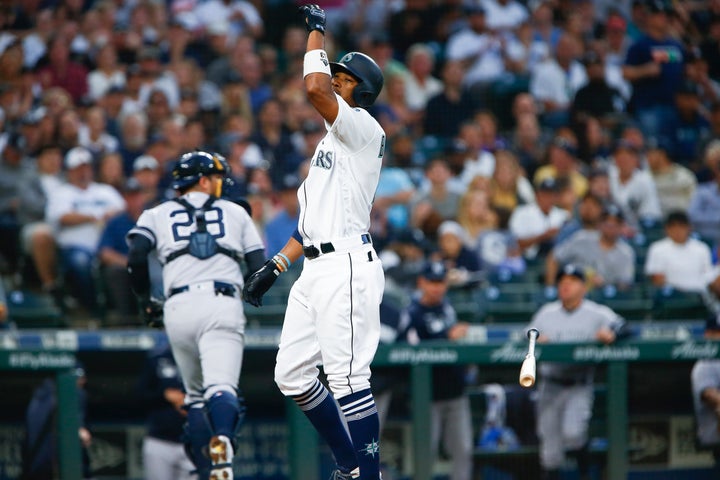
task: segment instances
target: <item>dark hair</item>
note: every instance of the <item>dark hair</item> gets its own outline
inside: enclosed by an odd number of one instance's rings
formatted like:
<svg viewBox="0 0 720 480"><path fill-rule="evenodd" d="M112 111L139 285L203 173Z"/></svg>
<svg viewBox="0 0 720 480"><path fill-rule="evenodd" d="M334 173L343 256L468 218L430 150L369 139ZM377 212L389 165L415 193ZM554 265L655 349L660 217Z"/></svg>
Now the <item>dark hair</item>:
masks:
<svg viewBox="0 0 720 480"><path fill-rule="evenodd" d="M666 226L679 224L682 225L689 225L689 218L686 212L681 210L676 210L669 213L666 218L665 223Z"/></svg>

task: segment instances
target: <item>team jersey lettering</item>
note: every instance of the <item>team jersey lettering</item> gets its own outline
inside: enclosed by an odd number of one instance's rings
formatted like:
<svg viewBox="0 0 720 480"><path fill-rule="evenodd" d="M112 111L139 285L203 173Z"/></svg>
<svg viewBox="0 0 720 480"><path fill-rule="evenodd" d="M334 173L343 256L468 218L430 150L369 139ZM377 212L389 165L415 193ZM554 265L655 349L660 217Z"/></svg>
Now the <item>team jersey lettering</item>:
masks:
<svg viewBox="0 0 720 480"><path fill-rule="evenodd" d="M176 210L170 213L170 219L178 217L176 221L171 225L174 241L189 240L191 233L196 230L191 228L194 222L187 210ZM205 212L205 217L208 233L215 238L220 238L225 236L225 228L223 220L223 214L222 210L216 207L212 207Z"/></svg>
<svg viewBox="0 0 720 480"><path fill-rule="evenodd" d="M380 148L379 151L378 158L382 158L384 155L385 147L386 143L386 139L385 135L382 135Z"/></svg>
<svg viewBox="0 0 720 480"><path fill-rule="evenodd" d="M333 163L333 151L328 151L318 150L318 153L316 157L313 161L313 166L317 166L324 169L331 170Z"/></svg>

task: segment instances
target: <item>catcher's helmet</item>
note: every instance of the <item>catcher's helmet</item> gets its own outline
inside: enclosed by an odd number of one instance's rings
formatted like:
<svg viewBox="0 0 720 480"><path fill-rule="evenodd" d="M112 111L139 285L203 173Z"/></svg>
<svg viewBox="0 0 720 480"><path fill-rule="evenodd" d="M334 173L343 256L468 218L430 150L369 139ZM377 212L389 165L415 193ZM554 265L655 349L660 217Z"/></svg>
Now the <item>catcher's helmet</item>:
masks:
<svg viewBox="0 0 720 480"><path fill-rule="evenodd" d="M353 91L353 99L358 106L363 108L367 108L373 104L383 87L384 81L382 71L375 61L365 54L358 52L351 52L343 56L339 62L331 62L330 67L333 75L339 71L347 73L356 78L360 82Z"/></svg>
<svg viewBox="0 0 720 480"><path fill-rule="evenodd" d="M227 161L219 154L200 151L196 151L182 155L174 167L172 173L173 180L172 185L173 189L179 190L191 187L199 181L201 177L213 174L227 175L229 169Z"/></svg>

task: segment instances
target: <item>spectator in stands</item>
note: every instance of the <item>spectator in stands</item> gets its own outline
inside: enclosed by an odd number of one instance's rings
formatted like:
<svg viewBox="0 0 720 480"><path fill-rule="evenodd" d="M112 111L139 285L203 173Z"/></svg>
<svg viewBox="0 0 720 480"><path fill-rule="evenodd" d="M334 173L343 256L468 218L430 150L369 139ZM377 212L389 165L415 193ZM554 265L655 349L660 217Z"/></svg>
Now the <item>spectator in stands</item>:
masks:
<svg viewBox="0 0 720 480"><path fill-rule="evenodd" d="M511 73L519 80L523 82L528 82L531 74L535 67L549 57L550 52L547 44L539 39L533 36L533 29L530 21L524 21L515 26L504 45L504 58L506 70Z"/></svg>
<svg viewBox="0 0 720 480"><path fill-rule="evenodd" d="M84 122L80 125L78 133L78 144L90 150L96 162L105 154L117 152L120 145L118 139L107 131L107 124L105 112L98 106L94 106L87 109L84 114Z"/></svg>
<svg viewBox="0 0 720 480"><path fill-rule="evenodd" d="M577 142L574 137L563 136L557 135L547 149L548 164L537 169L533 179L534 183L537 184L549 178L556 180L563 178L567 178L577 198L581 198L587 191L588 187L588 182L585 176L581 173L577 155L578 155Z"/></svg>
<svg viewBox="0 0 720 480"><path fill-rule="evenodd" d="M299 177L295 174L287 174L283 179L282 184L277 192L277 199L279 206L278 210L265 226L265 240L267 252L275 252L280 250L285 244L290 235L297 229L299 218L298 188L300 187L301 181Z"/></svg>
<svg viewBox="0 0 720 480"><path fill-rule="evenodd" d="M462 194L460 188L453 188L451 181L452 173L446 160L442 157L435 157L428 162L425 167L425 180L416 192L410 202L411 212L411 224L415 227L421 227L429 217L438 217L444 220L450 220L456 217Z"/></svg>
<svg viewBox="0 0 720 480"><path fill-rule="evenodd" d="M530 85L530 92L536 101L542 104L542 118L544 123L555 128L568 124L571 104L573 98L578 89L587 82L587 75L584 68L577 59L581 56L581 46L576 38L568 34L564 34L559 38L554 51L554 55L538 65L531 74Z"/></svg>
<svg viewBox="0 0 720 480"><path fill-rule="evenodd" d="M145 112L147 116L148 134L148 138L151 138L162 133L161 129L163 122L171 118L173 110L166 92L158 88L150 91L147 101Z"/></svg>
<svg viewBox="0 0 720 480"><path fill-rule="evenodd" d="M596 232L606 204L601 198L588 191L582 198L578 200L572 211L572 218L565 222L561 228L556 238L556 248L566 240L579 231Z"/></svg>
<svg viewBox="0 0 720 480"><path fill-rule="evenodd" d="M47 89L51 87L60 87L69 93L76 106L88 92L88 88L87 77L88 71L83 65L72 60L70 54L70 39L62 34L57 34L49 40L48 55L48 64L40 68L37 73L42 88Z"/></svg>
<svg viewBox="0 0 720 480"><path fill-rule="evenodd" d="M645 272L654 287L661 288L666 287L685 292L706 293L709 284L715 280L717 273L713 267L711 251L707 244L690 236L691 231L690 222L687 214L682 211L675 211L668 214L665 224L665 231L666 237L651 244L648 251L645 266Z"/></svg>
<svg viewBox="0 0 720 480"><path fill-rule="evenodd" d="M138 111L124 115L120 117L120 141L121 143L120 152L123 158L124 174L129 177L132 173L132 166L135 159L140 155L144 154L148 139L148 121L146 115Z"/></svg>
<svg viewBox="0 0 720 480"><path fill-rule="evenodd" d="M125 69L118 62L117 53L114 45L111 41L100 47L95 54L95 69L89 72L87 77L88 87L88 97L95 102L105 95L111 87L117 87L123 88L126 82Z"/></svg>
<svg viewBox="0 0 720 480"><path fill-rule="evenodd" d="M536 203L518 206L513 212L509 221L510 232L518 239L518 244L526 259L542 258L551 250L561 226L566 222L569 216L568 212L556 206L557 198L557 182L550 177L541 181L536 187Z"/></svg>
<svg viewBox="0 0 720 480"><path fill-rule="evenodd" d="M697 184L696 178L692 171L674 161L669 154L664 143L660 141L648 149L647 154L648 167L657 191L662 216L666 217L672 210L688 211L691 200L694 195Z"/></svg>
<svg viewBox="0 0 720 480"><path fill-rule="evenodd" d="M253 38L246 35L239 38L232 46L230 52L225 55L221 56L211 63L206 70L206 78L217 85L218 87L222 88L230 82L238 82L243 80L241 72L241 65L245 57L253 53L255 49L255 42Z"/></svg>
<svg viewBox="0 0 720 480"><path fill-rule="evenodd" d="M496 228L497 223L497 219L490 205L488 192L482 189L468 189L461 198L457 214L457 221L463 228L465 232L465 240L466 244L470 249L475 250L478 246L478 242L481 235L484 231Z"/></svg>
<svg viewBox="0 0 720 480"><path fill-rule="evenodd" d="M439 225L437 233L437 242L438 248L436 260L441 261L448 272L447 278L449 288L468 287L477 285L480 279L481 267L478 255L465 245L465 231L459 223L451 220L446 220Z"/></svg>
<svg viewBox="0 0 720 480"><path fill-rule="evenodd" d="M146 209L154 205L162 201L163 195L159 187L160 175L160 164L153 156L145 154L137 157L133 163L133 173L131 178L134 178L141 187L144 199L143 203Z"/></svg>
<svg viewBox="0 0 720 480"><path fill-rule="evenodd" d="M130 178L122 188L122 194L126 207L122 212L109 219L101 234L97 249L97 254L100 265L100 272L105 292L108 298L108 307L113 316L107 320L112 324L133 325L138 325L138 308L136 299L132 293L127 272L127 262L128 246L125 238L127 233L135 224L145 207L145 199L143 187L136 179Z"/></svg>
<svg viewBox="0 0 720 480"><path fill-rule="evenodd" d="M407 75L403 74L394 74L386 77L385 76L384 94L384 99L381 99L373 105L371 109L372 115L376 118L387 135L388 139L392 140L395 136L405 132L416 134L420 127L422 119L422 111L413 109L409 107L406 95L406 81Z"/></svg>
<svg viewBox="0 0 720 480"><path fill-rule="evenodd" d="M373 205L373 210L386 216L391 227L396 230L401 230L407 228L410 222L410 203L415 193L415 186L407 170L396 164L396 158L386 153L383 163Z"/></svg>
<svg viewBox="0 0 720 480"><path fill-rule="evenodd" d="M513 210L501 207L492 207L492 215L495 219L495 226L482 232L479 237L475 251L483 271L493 280L507 281L514 277L519 277L526 271L526 263L524 259L516 237L509 229L509 223Z"/></svg>
<svg viewBox="0 0 720 480"><path fill-rule="evenodd" d="M474 97L482 104L486 104L487 96L493 83L499 80L505 72L505 67L502 55L502 44L500 35L489 29L485 9L479 5L469 5L467 9L468 13L468 25L450 36L447 43L445 53L447 59L461 61L467 69L463 82L466 87L471 89Z"/></svg>
<svg viewBox="0 0 720 480"><path fill-rule="evenodd" d="M698 85L691 81L686 80L677 88L674 99L674 114L661 127L661 132L669 141L668 152L675 161L694 170L698 170L702 155L701 146L702 139L710 135L710 125L704 114L704 109L700 101Z"/></svg>
<svg viewBox="0 0 720 480"><path fill-rule="evenodd" d="M469 397L465 389L466 385L466 365L453 365L449 366L433 366L432 371L431 445L432 459L437 458L441 442L444 451L450 456L452 472L450 478L454 480L468 480L472 478L473 462L472 458L473 444L472 417ZM408 325L406 336L408 342L415 345L434 340L444 340L457 341L466 336L470 325L465 322L459 322L455 311L446 296L448 287L447 271L441 262L430 262L424 268L417 281L417 291L408 306L402 310L400 323Z"/></svg>
<svg viewBox="0 0 720 480"><path fill-rule="evenodd" d="M64 182L61 172L63 159L61 151L57 146L47 145L39 152L36 164L36 169L26 175L19 183L19 197L18 218L22 226L20 237L23 253L30 256L40 283L41 290L46 293L51 294L57 302L61 296L61 288L58 277L55 233L51 225L47 221L45 213L48 207L48 199Z"/></svg>
<svg viewBox="0 0 720 480"><path fill-rule="evenodd" d="M700 449L711 451L714 461L713 471L716 477L720 474L720 359L705 359L696 361L692 369L691 376L691 383L696 429L695 435ZM704 337L709 340L720 340L720 314L714 313L707 318L704 333Z"/></svg>
<svg viewBox="0 0 720 480"><path fill-rule="evenodd" d="M4 262L11 272L17 268L16 262L19 254L19 237L20 225L18 218L19 195L18 186L21 180L27 173L27 166L23 161L23 152L21 142L21 137L14 132L9 137L4 149L0 153L0 265Z"/></svg>
<svg viewBox="0 0 720 480"><path fill-rule="evenodd" d="M617 122L619 116L625 112L625 101L620 91L607 80L606 74L605 61L601 53L594 50L588 50L582 58L582 61L587 73L588 81L585 85L579 88L571 102L570 115L571 122L575 123L582 120L588 116L599 118L604 126L613 127Z"/></svg>
<svg viewBox="0 0 720 480"><path fill-rule="evenodd" d="M633 284L635 279L635 252L629 244L621 238L623 223L623 213L617 206L611 205L605 207L600 217L597 229L585 229L578 231L561 244L557 245L546 258L545 279L546 286L552 286L557 274L565 265L573 264L583 269L588 278L589 288L603 288L607 286L611 286L619 290L625 290Z"/></svg>
<svg viewBox="0 0 720 480"><path fill-rule="evenodd" d="M405 93L404 97L408 108L412 111L417 112L422 112L425 108L429 99L443 91L443 82L433 76L436 60L434 51L427 45L423 43L412 45L407 52L406 61L408 73L405 77Z"/></svg>
<svg viewBox="0 0 720 480"><path fill-rule="evenodd" d="M705 153L705 163L711 179L698 185L688 208L688 214L692 223L693 230L697 232L701 237L711 242L715 246L720 245L720 140L715 140L707 146Z"/></svg>
<svg viewBox="0 0 720 480"><path fill-rule="evenodd" d="M462 84L466 69L461 60L445 60L441 70L441 78L444 86L443 91L429 98L425 110L423 125L423 131L424 135L436 137L440 140L448 141L458 134L462 123L471 118L475 104L468 90Z"/></svg>
<svg viewBox="0 0 720 480"><path fill-rule="evenodd" d="M621 139L615 146L613 152L613 163L609 166L608 175L613 202L622 208L626 220L630 226L636 229L640 228L644 225L654 225L662 220L660 205L655 184L649 171L640 169L640 156L641 152L635 144Z"/></svg>
<svg viewBox="0 0 720 480"><path fill-rule="evenodd" d="M647 14L644 35L630 45L623 69L623 77L632 84L633 91L629 107L633 115L640 124L644 134L649 137L656 137L661 131L661 127L672 120L674 115L674 99L677 89L681 86L683 74L683 46L679 41L669 35L669 17L673 7L665 0L648 0L645 4Z"/></svg>
<svg viewBox="0 0 720 480"><path fill-rule="evenodd" d="M111 186L93 182L92 156L89 151L80 146L66 153L65 163L67 183L52 192L48 200L47 219L57 231L56 239L59 246L61 263L68 281L67 285L74 290L74 294L93 315L97 304L95 284L93 277L93 263L102 229L106 221L125 208L125 202L120 194Z"/></svg>
<svg viewBox="0 0 720 480"><path fill-rule="evenodd" d="M110 185L120 192L125 181L122 158L118 153L106 153L99 158L99 161L95 162L97 166L95 169L97 171L96 178L99 183Z"/></svg>
<svg viewBox="0 0 720 480"><path fill-rule="evenodd" d="M257 117L257 126L250 139L254 143L262 150L264 159L269 162L273 185L277 186L281 185L284 176L295 172L300 164L304 159L293 143L289 132L284 128L282 106L278 99L273 98L266 101L261 107Z"/></svg>
<svg viewBox="0 0 720 480"><path fill-rule="evenodd" d="M595 367L591 365L545 362L540 362L538 376L537 428L540 445L540 463L542 471L541 480L560 480L560 471L569 453L576 457L578 470L581 478L589 475L588 431L593 409ZM582 269L570 263L559 271L557 277L558 300L544 305L533 317L528 326L539 330L538 343L587 342L609 344L626 335L625 322L611 309L584 298L586 294L586 278Z"/></svg>
<svg viewBox="0 0 720 480"><path fill-rule="evenodd" d="M146 433L143 440L142 456L145 478L187 480L197 478L196 474L191 474L195 467L186 454L182 437L187 414L184 409L185 393L178 369L169 345L165 344L149 352L137 380L136 394L142 408L146 413Z"/></svg>
<svg viewBox="0 0 720 480"><path fill-rule="evenodd" d="M619 83L614 83L626 101L630 98L632 91L630 83L623 77L622 70L631 40L627 33L627 18L617 11L610 11L607 16L605 22L605 30L602 39L605 51L605 71L608 78L616 79Z"/></svg>
<svg viewBox="0 0 720 480"><path fill-rule="evenodd" d="M264 31L264 23L259 11L251 1L243 0L233 0L229 1L219 0L209 0L196 5L193 12L201 23L206 29L211 29L215 24L228 22L230 30L229 39L231 42L241 35L249 35L255 38L260 38Z"/></svg>
<svg viewBox="0 0 720 480"><path fill-rule="evenodd" d="M495 166L490 183L490 202L493 207L501 207L512 211L519 205L532 203L535 201L533 187L529 180L524 176L516 157L510 150L499 150L495 152Z"/></svg>
<svg viewBox="0 0 720 480"><path fill-rule="evenodd" d="M519 163L523 170L526 177L530 179L534 177L536 171L542 163L545 155L546 147L537 115L529 112L521 114L516 118L516 123L512 135L512 141L511 150L517 155ZM524 94L519 94L516 99L522 95Z"/></svg>

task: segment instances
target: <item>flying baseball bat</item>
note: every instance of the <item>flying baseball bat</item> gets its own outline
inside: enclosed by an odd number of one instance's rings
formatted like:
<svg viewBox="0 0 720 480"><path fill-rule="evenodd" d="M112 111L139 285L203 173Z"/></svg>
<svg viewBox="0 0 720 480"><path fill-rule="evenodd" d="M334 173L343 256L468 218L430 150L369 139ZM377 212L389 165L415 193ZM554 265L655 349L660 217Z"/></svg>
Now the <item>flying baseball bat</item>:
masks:
<svg viewBox="0 0 720 480"><path fill-rule="evenodd" d="M539 333L537 329L531 328L527 333L528 338L529 340L528 351L522 364L519 377L519 381L520 385L526 388L532 387L535 383L536 375L535 343Z"/></svg>

